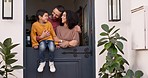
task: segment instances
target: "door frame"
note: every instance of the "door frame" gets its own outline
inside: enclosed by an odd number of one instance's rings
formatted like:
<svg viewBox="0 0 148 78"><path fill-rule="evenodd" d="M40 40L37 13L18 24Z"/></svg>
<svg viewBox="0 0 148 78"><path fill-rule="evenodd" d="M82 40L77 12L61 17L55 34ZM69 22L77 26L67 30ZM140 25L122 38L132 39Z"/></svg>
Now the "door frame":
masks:
<svg viewBox="0 0 148 78"><path fill-rule="evenodd" d="M90 49L91 48L93 59L92 57L93 61L92 59L93 63L92 65L94 66L92 67L93 73L93 77L91 78L95 78L96 76L96 62L95 61L96 59L95 54L96 56L95 49L96 49L95 46L95 0L88 0L89 2L88 1L89 5L89 10L92 10L88 12L90 13L88 14L92 14L89 16L89 20L91 21L91 26L92 24L91 28L90 33L91 31L91 38L90 36L91 40L89 39L91 42L91 44L89 44ZM26 62L27 64L26 59L26 0L23 0L23 6L24 4L23 9L23 66L26 67ZM23 70L23 78L26 78L26 72L27 72L24 68Z"/></svg>

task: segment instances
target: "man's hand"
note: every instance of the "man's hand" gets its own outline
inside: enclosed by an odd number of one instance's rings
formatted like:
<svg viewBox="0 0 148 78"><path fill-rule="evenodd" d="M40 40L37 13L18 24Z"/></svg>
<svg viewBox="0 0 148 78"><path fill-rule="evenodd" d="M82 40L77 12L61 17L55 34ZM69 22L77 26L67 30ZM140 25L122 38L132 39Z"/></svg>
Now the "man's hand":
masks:
<svg viewBox="0 0 148 78"><path fill-rule="evenodd" d="M48 30L44 30L42 33L42 36L41 34L40 39L50 36L50 32Z"/></svg>
<svg viewBox="0 0 148 78"><path fill-rule="evenodd" d="M75 31L79 33L81 33L81 29L79 25L76 25L74 28Z"/></svg>

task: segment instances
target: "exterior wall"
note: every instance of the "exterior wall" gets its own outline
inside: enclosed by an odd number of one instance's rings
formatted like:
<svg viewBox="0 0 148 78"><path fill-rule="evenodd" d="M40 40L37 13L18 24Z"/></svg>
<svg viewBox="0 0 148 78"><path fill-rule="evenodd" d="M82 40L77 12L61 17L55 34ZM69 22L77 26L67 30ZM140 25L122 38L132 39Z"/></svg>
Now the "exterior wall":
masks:
<svg viewBox="0 0 148 78"><path fill-rule="evenodd" d="M131 47L131 30L130 32L131 28L131 18L130 9L131 5L130 7L131 2L128 0L121 0L121 21L117 22L109 22L108 19L108 0L95 0L95 25L96 29L95 27L96 39L95 37L96 41L96 78L98 78L98 73L99 69L105 61L105 56L106 56L105 54L99 55L99 52L104 48L98 47L97 46L97 42L100 38L100 36L99 35L102 30L101 28L101 24L104 24L105 23L109 25L110 26L116 25L115 26L117 27L115 28L120 28L120 32L118 32L128 40L128 42L125 42L124 45L124 49L125 55L124 55L126 59L127 59L129 63L132 63L134 59L129 58L129 53L131 53L132 52ZM131 67L130 65L129 67Z"/></svg>
<svg viewBox="0 0 148 78"><path fill-rule="evenodd" d="M1 6L0 8L0 42L3 42L3 40L9 37L13 39L13 43L20 43L20 45L13 49L14 52L18 52L18 55L17 53L16 58L20 59L16 62L16 64L23 65L23 0L13 0L13 17L15 17L11 20L3 20L2 17L2 8ZM18 78L23 78L23 70L15 70L14 73L17 77ZM0 2L0 7L1 5L2 4L2 0ZM13 78L15 77L11 77L9 78Z"/></svg>
<svg viewBox="0 0 148 78"><path fill-rule="evenodd" d="M139 69L143 71L144 73L144 74L143 78L148 78L148 65L147 67L148 62L145 61L148 59L148 52L147 54L148 50L138 50L140 51L133 50L133 53L129 55L132 55L130 56L131 58L134 57L135 59L134 63L133 64L133 68L135 69ZM148 6L148 0L131 0L131 9L133 9L143 5L146 6Z"/></svg>

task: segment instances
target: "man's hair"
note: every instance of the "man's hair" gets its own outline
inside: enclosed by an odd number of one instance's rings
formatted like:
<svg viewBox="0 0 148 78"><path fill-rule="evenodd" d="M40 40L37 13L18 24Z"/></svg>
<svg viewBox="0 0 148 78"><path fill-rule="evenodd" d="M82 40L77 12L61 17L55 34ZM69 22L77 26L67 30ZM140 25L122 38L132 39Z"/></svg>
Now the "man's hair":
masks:
<svg viewBox="0 0 148 78"><path fill-rule="evenodd" d="M49 12L43 9L39 9L38 11L37 9L36 16L37 20L39 20L39 16L43 16L45 12L46 13L47 13Z"/></svg>
<svg viewBox="0 0 148 78"><path fill-rule="evenodd" d="M58 5L53 8L56 8L61 12L63 13L65 10L64 6L60 5Z"/></svg>
<svg viewBox="0 0 148 78"><path fill-rule="evenodd" d="M77 24L78 26L78 21L79 23L78 18L78 17L76 13L70 10L66 10L63 12L66 12L66 18L69 30L70 29L71 29L75 27Z"/></svg>

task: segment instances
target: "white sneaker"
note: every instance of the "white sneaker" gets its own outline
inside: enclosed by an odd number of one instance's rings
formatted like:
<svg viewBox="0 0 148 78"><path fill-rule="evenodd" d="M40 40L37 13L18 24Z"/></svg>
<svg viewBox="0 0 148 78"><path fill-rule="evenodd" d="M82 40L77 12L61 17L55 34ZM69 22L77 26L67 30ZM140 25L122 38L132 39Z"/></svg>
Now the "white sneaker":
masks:
<svg viewBox="0 0 148 78"><path fill-rule="evenodd" d="M55 65L54 67L54 62L51 62L49 61L50 72L55 72L56 70Z"/></svg>
<svg viewBox="0 0 148 78"><path fill-rule="evenodd" d="M38 72L42 72L45 66L45 63L47 62L41 62L37 70Z"/></svg>

